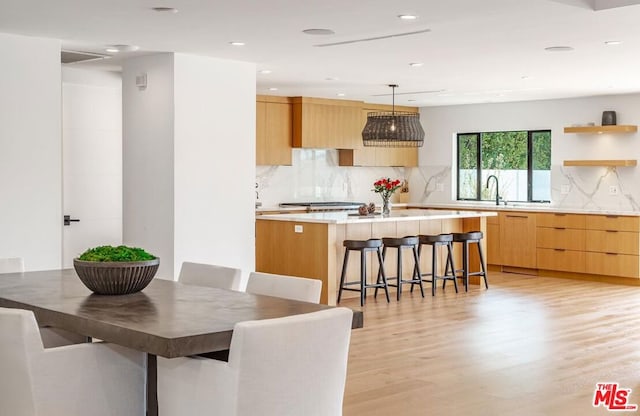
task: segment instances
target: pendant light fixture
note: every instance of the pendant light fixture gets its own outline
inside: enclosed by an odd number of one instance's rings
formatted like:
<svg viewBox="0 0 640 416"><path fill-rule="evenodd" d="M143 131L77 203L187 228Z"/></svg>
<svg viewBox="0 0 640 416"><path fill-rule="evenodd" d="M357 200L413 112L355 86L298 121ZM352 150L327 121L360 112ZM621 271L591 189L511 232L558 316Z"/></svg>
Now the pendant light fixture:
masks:
<svg viewBox="0 0 640 416"><path fill-rule="evenodd" d="M390 84L392 91L392 112L369 112L367 116L367 122L362 132L363 146L380 147L423 147L425 133L420 123L420 115L417 113L395 111L395 89L399 86L395 84Z"/></svg>

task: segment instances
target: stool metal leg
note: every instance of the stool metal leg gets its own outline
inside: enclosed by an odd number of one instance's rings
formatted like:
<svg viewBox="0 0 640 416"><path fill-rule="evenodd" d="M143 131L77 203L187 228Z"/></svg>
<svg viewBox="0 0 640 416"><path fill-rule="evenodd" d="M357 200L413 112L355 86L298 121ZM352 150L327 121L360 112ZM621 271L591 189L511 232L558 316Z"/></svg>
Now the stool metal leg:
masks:
<svg viewBox="0 0 640 416"><path fill-rule="evenodd" d="M468 251L469 247L469 242L464 240L463 245L463 276L465 288L465 292L468 292L469 272L469 255Z"/></svg>
<svg viewBox="0 0 640 416"><path fill-rule="evenodd" d="M482 270L482 274L484 281L486 290L487 288L488 290L488 283L486 269L484 258L480 242L479 240L477 244L478 250L478 252L480 260Z"/></svg>
<svg viewBox="0 0 640 416"><path fill-rule="evenodd" d="M361 285L360 296L360 300L361 306L364 306L365 301L366 297L366 252L363 250L361 250L360 263L360 281Z"/></svg>
<svg viewBox="0 0 640 416"><path fill-rule="evenodd" d="M348 261L349 252L350 250L349 249L345 249L345 253L343 263L341 275L339 292L338 294L337 303L340 303L342 293L345 281L346 272Z"/></svg>
<svg viewBox="0 0 640 416"><path fill-rule="evenodd" d="M456 294L458 292L458 288L456 275L453 257L453 243L448 241L447 246L447 265L445 268L445 278L443 281L443 290L445 286L447 280L446 277L448 274L448 269L450 265L451 275L453 276L453 280Z"/></svg>
<svg viewBox="0 0 640 416"><path fill-rule="evenodd" d="M416 284L415 280L417 279L417 283L420 287L421 295L424 299L424 290L422 282L422 277L421 272L419 266L419 258L416 246L413 246L412 249L415 265L413 277L414 282L412 282L412 289L414 284ZM436 281L435 280L432 275L432 280Z"/></svg>
<svg viewBox="0 0 640 416"><path fill-rule="evenodd" d="M379 247L376 251L379 263L379 267L378 278L376 283L379 284L381 279L385 293L386 299L389 304L390 299L386 277L384 270L384 261ZM375 288L374 299L377 294L378 287Z"/></svg>
<svg viewBox="0 0 640 416"><path fill-rule="evenodd" d="M435 296L436 287L437 263L437 244L433 244L432 249L432 278L431 282L432 290L432 296ZM446 274L446 269L445 272Z"/></svg>
<svg viewBox="0 0 640 416"><path fill-rule="evenodd" d="M397 301L400 301L402 289L402 248L398 246L397 251Z"/></svg>

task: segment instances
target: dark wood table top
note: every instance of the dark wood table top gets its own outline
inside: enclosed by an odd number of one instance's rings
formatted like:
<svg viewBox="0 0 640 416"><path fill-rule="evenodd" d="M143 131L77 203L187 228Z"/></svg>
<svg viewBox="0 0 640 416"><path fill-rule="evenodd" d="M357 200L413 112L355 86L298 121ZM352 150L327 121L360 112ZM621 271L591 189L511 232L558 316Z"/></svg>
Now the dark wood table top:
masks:
<svg viewBox="0 0 640 416"><path fill-rule="evenodd" d="M49 325L167 358L200 354L229 349L234 324L242 321L274 318L318 311L328 306L226 290L186 285L162 279L154 279L142 292L119 296L106 296L93 294L80 281L73 269L7 274L0 277L0 307L19 308L33 310L40 325ZM362 311L354 311L353 328L363 327Z"/></svg>

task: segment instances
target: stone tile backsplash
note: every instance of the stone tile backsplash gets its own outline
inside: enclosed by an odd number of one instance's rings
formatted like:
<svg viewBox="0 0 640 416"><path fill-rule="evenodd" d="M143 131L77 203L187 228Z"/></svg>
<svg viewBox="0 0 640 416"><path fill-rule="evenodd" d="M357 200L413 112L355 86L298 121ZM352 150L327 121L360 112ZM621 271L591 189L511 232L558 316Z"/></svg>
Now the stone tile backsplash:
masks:
<svg viewBox="0 0 640 416"><path fill-rule="evenodd" d="M338 167L338 151L331 149L293 149L293 166L258 166L256 172L259 200L265 208L276 206L281 202L326 201L381 202L380 196L371 191L373 182L382 177L388 177L408 180L410 192L408 202L423 203L448 203L455 202L455 185L453 181L451 165L431 166L422 166L414 168L394 167ZM592 210L640 211L640 188L634 185L633 168L565 167L553 164L551 175L551 207L576 208ZM611 186L617 187L618 195L610 195ZM395 193L393 201L399 201L399 192Z"/></svg>

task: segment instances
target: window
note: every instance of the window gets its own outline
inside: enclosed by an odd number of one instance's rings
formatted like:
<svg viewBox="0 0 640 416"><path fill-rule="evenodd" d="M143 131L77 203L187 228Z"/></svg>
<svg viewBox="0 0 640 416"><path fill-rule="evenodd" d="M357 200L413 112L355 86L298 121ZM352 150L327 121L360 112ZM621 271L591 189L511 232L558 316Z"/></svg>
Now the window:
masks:
<svg viewBox="0 0 640 416"><path fill-rule="evenodd" d="M496 190L496 181L486 182L490 175L495 175L499 183L500 197L506 201L518 201L539 202L550 201L551 134L550 130L541 130L537 131L516 131L473 133L461 133L457 135L457 165L458 171L457 200L495 200Z"/></svg>

